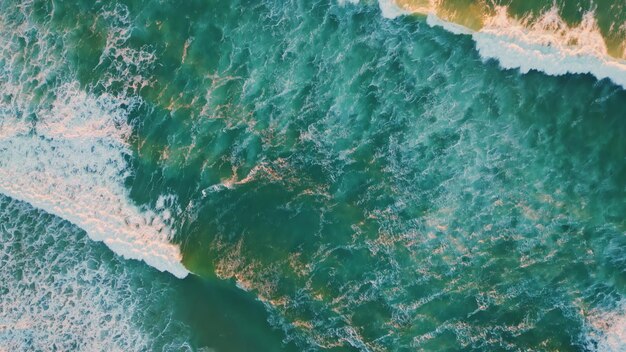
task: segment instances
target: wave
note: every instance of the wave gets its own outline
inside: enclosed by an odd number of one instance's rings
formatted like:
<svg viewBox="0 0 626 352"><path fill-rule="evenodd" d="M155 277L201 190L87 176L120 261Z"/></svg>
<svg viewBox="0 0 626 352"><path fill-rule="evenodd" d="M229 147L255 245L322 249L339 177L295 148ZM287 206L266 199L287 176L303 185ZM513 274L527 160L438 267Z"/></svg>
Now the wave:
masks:
<svg viewBox="0 0 626 352"><path fill-rule="evenodd" d="M519 69L523 74L535 69L550 75L581 74L590 74L601 80L606 78L626 89L626 61L618 57L611 57L605 41L592 11L588 12L582 16L582 21L577 25L571 25L561 18L557 7L553 7L536 18L525 17L520 19L510 16L507 6L495 6L493 14L485 14L481 20L482 24L479 29L472 29L453 22L444 20L438 16L437 5L433 0L421 6L400 6L392 0L379 0L379 5L383 16L391 18L413 13L427 14L427 23L431 26L439 26L455 34L470 35L476 43L476 47L481 57L486 60L496 59L504 69Z"/></svg>
<svg viewBox="0 0 626 352"><path fill-rule="evenodd" d="M152 208L136 206L130 198L124 183L131 174L128 163L132 153L127 142L132 129L128 122L128 111L142 102L130 92L145 81L136 69L128 70L132 66L139 66L151 56L140 53L109 49L123 44L128 29L111 28L104 55L109 55L117 71L99 83L105 87L114 79L127 85L122 93L116 95L105 93L97 94L81 89L80 85L63 66L65 51L58 49L59 36L37 27L27 19L16 23L9 16L0 18L0 26L3 30L0 39L0 57L6 64L0 70L0 91L5 92L0 101L0 193L25 202L73 223L86 231L90 238L103 242L116 253L126 258L141 260L161 271L167 271L182 279L189 273L181 263L182 256L178 247L169 241L174 234L171 213L168 207L172 202L160 201ZM127 27L123 8L117 7L102 15L116 17L115 22Z"/></svg>
<svg viewBox="0 0 626 352"><path fill-rule="evenodd" d="M0 351L60 350L107 351L190 350L188 346L188 327L175 319L175 311L171 306L171 299L176 293L171 284L172 277L159 275L147 267L126 261L110 254L106 248L88 239L80 229L57 217L36 209L25 203L0 195L0 260L2 267L0 278L2 282L0 312ZM145 291L145 278L150 282L151 290Z"/></svg>
<svg viewBox="0 0 626 352"><path fill-rule="evenodd" d="M591 74L600 80L607 79L626 89L626 61L620 58L612 57L592 11L583 14L581 23L572 27L559 14L559 9L555 6L531 21L530 17L519 19L510 16L507 6L496 6L494 14L485 17L480 28L474 29L440 18L437 13L437 4L433 1L428 1L428 5L408 9L398 5L392 0L379 0L379 5L383 16L391 19L404 15L415 13L425 14L427 24L432 27L440 27L453 34L471 36L481 57L485 60L496 59L503 69L519 69L522 74L535 70L554 76L569 74ZM626 334L626 304L621 304L616 307L602 309L580 310L585 320L582 336L585 345L589 350L600 351L623 351Z"/></svg>
<svg viewBox="0 0 626 352"><path fill-rule="evenodd" d="M605 351L623 351L625 347L624 342L626 339L626 306L622 303L618 303L617 307L613 307L613 309L593 309L588 314L585 328L586 336L586 343L590 350Z"/></svg>
<svg viewBox="0 0 626 352"><path fill-rule="evenodd" d="M161 213L140 208L132 203L122 182L129 174L126 159L130 152L124 141L128 128L123 122L124 111L117 107L122 104L106 94L95 98L79 90L77 83L67 83L57 90L57 98L49 111L40 111L38 115L40 121L34 130L24 133L15 125L8 125L12 133L5 132L0 140L0 192L13 198L25 201L47 212L68 220L85 230L92 239L102 241L111 249L126 258L139 259L162 271L168 271L178 277L186 277L187 271L182 265L178 247L168 242L173 232L168 225L169 213L165 207L156 210Z"/></svg>

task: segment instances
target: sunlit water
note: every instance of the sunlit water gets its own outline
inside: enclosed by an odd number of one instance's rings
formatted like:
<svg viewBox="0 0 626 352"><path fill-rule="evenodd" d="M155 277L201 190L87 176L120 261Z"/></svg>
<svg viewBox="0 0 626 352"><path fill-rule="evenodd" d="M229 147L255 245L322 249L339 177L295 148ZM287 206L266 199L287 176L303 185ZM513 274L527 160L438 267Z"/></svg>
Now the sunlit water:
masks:
<svg viewBox="0 0 626 352"><path fill-rule="evenodd" d="M534 42L536 31L521 38L446 16L446 12L396 16L409 11L388 2L322 1L114 1L0 2L0 194L0 328L0 351L61 350L339 351L490 350L621 351L626 349L626 219L626 77L617 56Z"/></svg>

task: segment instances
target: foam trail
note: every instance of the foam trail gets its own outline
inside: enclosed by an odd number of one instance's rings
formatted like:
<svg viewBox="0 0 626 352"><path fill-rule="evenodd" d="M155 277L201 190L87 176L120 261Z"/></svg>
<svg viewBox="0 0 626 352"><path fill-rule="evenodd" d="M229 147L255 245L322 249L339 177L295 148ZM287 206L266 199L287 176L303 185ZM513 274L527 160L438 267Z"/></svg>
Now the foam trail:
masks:
<svg viewBox="0 0 626 352"><path fill-rule="evenodd" d="M578 27L570 28L559 16L556 8L546 13L533 25L529 25L523 21L517 21L506 15L506 8L499 7L496 15L487 22L485 27L471 35L481 56L486 59L492 58L497 59L503 68L519 68L523 74L533 69L552 75L563 75L568 73L581 74L589 73L600 79L608 78L626 89L626 64L624 60L614 59L608 56L607 50L592 13L586 14L582 22ZM577 45L568 45L573 42Z"/></svg>
<svg viewBox="0 0 626 352"><path fill-rule="evenodd" d="M432 5L407 9L401 8L391 0L378 0L383 17L392 18L410 13L422 13L427 15L427 23L432 26L439 26L453 33L471 35L476 44L476 48L483 59L496 59L504 69L519 69L523 74L535 69L550 75L579 74L591 74L600 79L608 78L616 84L626 88L626 61L610 57L594 16L591 12L585 15L581 24L576 27L569 27L559 15L556 7L545 13L536 20L524 19L514 19L507 14L507 8L503 6L496 7L495 15L486 18L484 27L477 31L438 18L436 14L436 3L431 1Z"/></svg>
<svg viewBox="0 0 626 352"><path fill-rule="evenodd" d="M185 326L173 319L173 312L168 305L169 298L176 293L168 286L169 277L152 277L150 281L153 289L145 294L137 294L139 285L145 285L139 278L151 277L151 272L142 266L136 268L119 258L106 255L105 249L89 240L80 229L56 217L35 209L26 204L0 195L0 261L2 265L0 272L0 351L45 351L49 350L116 351L183 350L188 337L184 332ZM157 316L152 315L152 320L145 320L145 311L158 311Z"/></svg>
<svg viewBox="0 0 626 352"><path fill-rule="evenodd" d="M31 33L35 25L27 20L14 24L8 18L0 18L0 58L6 63L0 69L0 90L5 94L0 101L0 193L25 202L65 219L84 229L92 239L103 242L114 251L126 258L142 260L161 271L167 271L180 278L189 274L181 263L180 249L168 241L173 237L172 220L164 204L158 205L156 211L139 207L133 203L123 182L131 175L127 161L132 153L126 141L132 129L127 122L129 110L141 103L140 99L132 95L132 90L145 81L140 73L142 63L151 60L151 56L138 51L130 51L120 47L127 38L122 35L129 32L128 28L115 28L111 30L104 55L109 55L115 70L112 75L129 86L116 96L105 93L97 95L81 90L78 83L61 63L64 55L52 44L60 38L39 27L34 42ZM120 6L103 16L116 17L114 22L128 27L127 14ZM35 99L37 87L42 87L43 98Z"/></svg>
<svg viewBox="0 0 626 352"><path fill-rule="evenodd" d="M50 111L39 111L42 122L36 126L36 134L10 133L6 130L0 140L0 193L25 201L50 213L68 220L85 230L92 239L104 242L110 248L126 258L139 259L162 271L167 271L181 278L187 275L187 271L180 262L181 256L177 247L167 242L172 233L165 219L157 214L152 214L132 204L122 182L128 174L125 157L130 153L124 143L125 134L130 129L122 123L124 112L118 109L108 110L115 100L107 96L91 97L77 88L78 84L69 83L61 87Z"/></svg>

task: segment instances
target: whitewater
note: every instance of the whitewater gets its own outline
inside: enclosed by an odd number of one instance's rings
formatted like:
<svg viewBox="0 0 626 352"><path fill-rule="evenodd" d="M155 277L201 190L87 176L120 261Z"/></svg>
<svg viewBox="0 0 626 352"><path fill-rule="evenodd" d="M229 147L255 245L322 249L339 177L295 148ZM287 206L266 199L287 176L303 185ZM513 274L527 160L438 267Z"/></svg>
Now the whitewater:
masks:
<svg viewBox="0 0 626 352"><path fill-rule="evenodd" d="M454 34L471 36L476 44L476 49L484 60L496 59L503 69L518 69L523 73L527 73L531 70L537 70L549 75L582 74L591 74L600 80L607 78L626 89L626 60L610 57L592 11L585 13L579 26L571 27L560 17L556 5L534 20L513 18L507 12L507 6L497 6L495 14L484 19L484 26L476 31L455 23L440 19L437 15L437 2L433 0L427 6L402 8L392 0L379 0L379 5L383 16L392 19L403 15L422 14L427 16L427 23L431 26L438 26Z"/></svg>
<svg viewBox="0 0 626 352"><path fill-rule="evenodd" d="M133 128L127 124L127 109L142 102L130 94L121 97L104 94L93 96L81 90L77 82L66 82L61 85L53 102L40 107L25 107L32 97L20 91L25 84L43 84L47 76L58 73L58 62L48 57L52 52L43 50L33 62L37 62L41 72L24 82L9 79L11 73L21 69L12 63L21 57L12 51L15 39L26 34L18 32L11 37L3 36L2 53L9 63L4 69L2 89L14 97L0 108L4 113L0 134L2 146L0 177L0 190L4 194L31 204L70 221L87 231L92 239L102 241L118 254L130 259L139 259L162 271L168 271L178 277L185 277L188 272L181 263L181 256L176 245L169 243L175 233L172 229L172 208L176 208L175 201L164 195L168 202L161 201L152 208L142 208L130 202L123 183L131 171L126 160L130 152L127 141ZM506 15L506 7L500 7L497 16L490 18L483 29L476 31L439 19L431 7L403 9L390 0L379 0L382 16L391 19L416 12L426 13L429 26L439 26L453 33L472 36L478 51L484 59L496 59L504 69L516 68L525 73L531 70L539 70L547 74L589 73L600 79L607 78L626 88L626 62L609 58L590 13L579 28L567 28L554 10L544 14L539 23L531 27ZM102 16L112 16L122 25L111 29L102 59L111 56L120 61L120 76L115 79L126 82L130 91L150 82L140 75L130 74L128 67L146 65L154 60L149 52L136 52L123 47L132 29L123 9L117 7ZM33 109L39 120L36 125L14 116ZM38 44L45 48L49 39L38 37ZM579 44L574 47L568 45L573 35ZM106 78L102 85L109 85L111 78ZM28 30L26 24L22 24L22 31Z"/></svg>
<svg viewBox="0 0 626 352"><path fill-rule="evenodd" d="M189 273L181 263L181 255L177 246L168 242L174 234L172 228L174 201L166 195L151 208L136 206L129 198L124 182L131 172L128 162L130 154L128 140L132 130L128 123L128 111L142 102L130 92L146 80L134 71L154 60L149 53L129 50L123 47L131 31L127 12L118 6L101 15L112 22L102 60L109 57L118 62L118 71L112 76L103 78L102 85L106 87L116 81L127 85L117 97L108 93L92 94L85 92L63 65L64 49L56 47L57 36L27 21L14 25L9 18L1 18L0 55L4 63L0 75L0 88L4 95L0 105L0 193L22 201L72 222L86 231L92 239L103 242L114 251L125 258L142 260L161 271L167 271L182 279ZM42 92L49 85L56 85L55 90Z"/></svg>
<svg viewBox="0 0 626 352"><path fill-rule="evenodd" d="M478 31L441 19L431 6L404 8L391 0L378 0L381 26L391 33L368 33L341 41L340 55L326 48L298 62L306 47L273 38L296 34L301 25L287 31L289 7L264 16L279 31L261 39L246 35L240 22L220 27L212 22L196 31L206 30L226 54L202 57L214 43L191 31L172 36L160 51L145 43L176 32L166 21L152 20L149 12L133 15L126 5L113 4L93 15L94 27L104 26L103 51L88 72L98 78L87 85L82 72L68 65L77 45L71 32L53 32L54 9L38 23L26 5L11 16L0 14L0 195L1 238L0 263L7 264L0 276L7 283L6 304L0 305L0 348L23 349L34 336L62 348L137 350L154 348L152 339L182 336L167 348L190 348L188 327L167 310L180 301L196 302L201 294L180 288L203 276L231 283L262 303L273 329L285 334L283 340L309 350L349 346L361 350L383 350L390 346L428 346L429 341L450 340L445 333L455 332L464 347L493 342L484 336L483 326L506 336L522 336L551 314L553 306L521 321L493 327L448 318L437 301L459 299L461 316L475 319L504 303L527 304L521 291L534 288L504 287L462 280L481 277L480 269L497 262L498 241L509 231L520 255L519 268L535 273L556 254L569 259L562 245L576 246L597 207L587 189L612 189L611 179L597 186L594 179L565 178L563 190L542 185L558 179L558 171L531 170L529 166L559 165L561 155L527 156L539 144L566 141L543 133L552 130L513 110L527 104L539 117L547 103L532 95L546 77L516 75L539 71L549 76L588 74L605 81L590 88L574 76L567 92L606 95L594 101L608 112L626 84L626 61L610 56L591 11L577 27L569 26L553 8L532 21L510 17L503 6ZM575 294L588 283L567 277L573 288L559 296L565 314L582 327L567 336L581 336L587 349L620 351L626 336L626 309L617 290L597 306ZM328 13L303 24L320 23L308 40L328 35L362 19L359 0L336 0ZM398 48L412 39L394 37L409 32L392 26L414 13L424 14L427 32L424 47L442 51L432 54L417 45L402 53ZM465 66L458 51L446 47L448 38L472 44L487 70L496 60L501 70L485 78ZM149 182L152 198L139 203L131 193L139 162L144 161L163 177ZM587 262L612 267L594 257L606 244L593 242L584 253ZM583 194L583 205L568 208L567 187ZM443 68L439 70L414 67L416 74L405 80L395 75L413 64ZM491 79L511 82L512 91L490 91ZM112 251L113 260L83 238L80 230ZM348 79L324 80L321 74L336 66ZM241 306L240 301L201 297L218 306ZM558 220L571 218L555 243L546 228L562 230ZM141 313L153 304L165 315L157 319ZM64 342L61 334L79 335L87 330L82 342ZM377 45L390 52L389 58L373 57ZM553 97L555 82L550 79L545 97ZM556 247L543 258L532 257L552 245ZM22 242L32 258L19 258ZM621 231L619 225L605 227L607 234ZM179 44L183 50L172 55L166 50ZM531 187L529 199L515 191ZM490 253L495 257L483 264L474 264ZM555 282L559 276L548 273L544 282ZM213 314L202 310L197 324ZM464 315L463 309L476 303L477 309ZM572 114L587 111L573 103ZM602 140L596 151L615 142ZM242 69L237 60L255 63ZM576 173L583 166L572 156ZM611 219L613 207L600 215ZM278 73L263 71L276 64ZM520 97L526 83L529 97ZM524 186L524 177L538 182ZM511 221L506 212L520 215ZM227 37L241 35L247 42ZM57 325L56 316L68 317ZM192 78L175 81L186 73ZM65 250L72 260L61 259Z"/></svg>

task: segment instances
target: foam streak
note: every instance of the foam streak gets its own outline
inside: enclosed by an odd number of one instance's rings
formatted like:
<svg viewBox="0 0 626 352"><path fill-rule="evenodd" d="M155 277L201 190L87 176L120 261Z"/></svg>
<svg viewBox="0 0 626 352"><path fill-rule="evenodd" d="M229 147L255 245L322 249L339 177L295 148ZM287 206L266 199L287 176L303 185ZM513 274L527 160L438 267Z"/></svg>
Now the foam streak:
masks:
<svg viewBox="0 0 626 352"><path fill-rule="evenodd" d="M506 6L497 7L494 15L485 18L483 27L476 32L463 26L445 21L437 17L435 5L429 7L419 8L411 8L411 12L427 13L427 23L431 26L439 26L455 34L471 35L482 58L486 60L495 58L504 69L519 69L524 74L534 69L550 75L581 74L591 74L599 79L607 78L626 89L626 61L608 56L606 45L598 27L593 13L589 12L583 17L583 21L576 27L570 27L559 15L556 7L548 11L535 20L513 18L508 15ZM391 0L378 0L384 17L393 18L409 12L393 4L389 4ZM395 9L392 13L389 8Z"/></svg>

